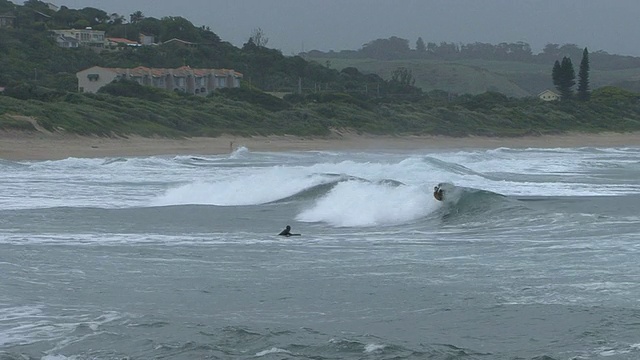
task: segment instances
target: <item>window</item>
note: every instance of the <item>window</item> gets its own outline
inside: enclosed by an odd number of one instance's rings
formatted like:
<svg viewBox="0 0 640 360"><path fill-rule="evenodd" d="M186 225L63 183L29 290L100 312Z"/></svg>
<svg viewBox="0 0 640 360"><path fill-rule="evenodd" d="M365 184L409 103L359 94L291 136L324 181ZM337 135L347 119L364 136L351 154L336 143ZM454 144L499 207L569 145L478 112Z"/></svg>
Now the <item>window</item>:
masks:
<svg viewBox="0 0 640 360"><path fill-rule="evenodd" d="M99 77L99 74L88 74L87 77L89 80L90 81L98 81Z"/></svg>

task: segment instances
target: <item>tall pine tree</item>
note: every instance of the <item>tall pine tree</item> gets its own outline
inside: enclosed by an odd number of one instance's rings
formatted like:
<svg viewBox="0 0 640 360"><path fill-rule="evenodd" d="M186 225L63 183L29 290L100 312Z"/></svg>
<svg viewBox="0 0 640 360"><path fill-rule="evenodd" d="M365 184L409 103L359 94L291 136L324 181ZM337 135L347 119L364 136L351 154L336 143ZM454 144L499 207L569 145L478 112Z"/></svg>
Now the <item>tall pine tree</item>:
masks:
<svg viewBox="0 0 640 360"><path fill-rule="evenodd" d="M553 83L556 89L561 93L562 85L561 76L562 78L562 71L560 63L558 60L556 60L553 67L552 72L552 77Z"/></svg>
<svg viewBox="0 0 640 360"><path fill-rule="evenodd" d="M562 62L555 61L552 72L552 76L553 82L556 88L560 94L562 100L567 100L572 98L573 94L573 87L575 84L575 72L571 60L567 57L563 57Z"/></svg>
<svg viewBox="0 0 640 360"><path fill-rule="evenodd" d="M426 46L422 38L420 37L419 36L416 42L416 51L421 54L427 53L426 52Z"/></svg>
<svg viewBox="0 0 640 360"><path fill-rule="evenodd" d="M578 83L577 96L579 100L583 101L587 101L590 99L589 80L589 73L590 69L589 60L589 56L587 48L584 48L583 55L580 65L578 76Z"/></svg>

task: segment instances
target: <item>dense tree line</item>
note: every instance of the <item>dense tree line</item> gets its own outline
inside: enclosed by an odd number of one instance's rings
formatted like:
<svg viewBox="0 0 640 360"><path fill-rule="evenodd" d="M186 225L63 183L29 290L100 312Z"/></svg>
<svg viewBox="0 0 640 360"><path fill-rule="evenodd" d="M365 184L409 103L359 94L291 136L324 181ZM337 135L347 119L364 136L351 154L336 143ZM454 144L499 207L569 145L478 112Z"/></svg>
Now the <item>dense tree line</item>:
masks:
<svg viewBox="0 0 640 360"><path fill-rule="evenodd" d="M416 59L456 60L475 59L502 61L513 61L543 64L553 63L557 58L567 57L576 59L580 57L583 49L574 44L566 44L562 45L549 43L537 55L533 52L529 44L523 42L491 44L478 42L467 44L461 44L445 42L425 42L422 37L418 38L414 50L409 47L409 40L396 37L386 39L379 39L366 43L358 50L351 50L322 52L315 50L310 51L306 54L314 58L369 58L383 60ZM597 51L591 54L593 62L598 64L598 69L610 70L640 67L640 57L613 55L603 51Z"/></svg>

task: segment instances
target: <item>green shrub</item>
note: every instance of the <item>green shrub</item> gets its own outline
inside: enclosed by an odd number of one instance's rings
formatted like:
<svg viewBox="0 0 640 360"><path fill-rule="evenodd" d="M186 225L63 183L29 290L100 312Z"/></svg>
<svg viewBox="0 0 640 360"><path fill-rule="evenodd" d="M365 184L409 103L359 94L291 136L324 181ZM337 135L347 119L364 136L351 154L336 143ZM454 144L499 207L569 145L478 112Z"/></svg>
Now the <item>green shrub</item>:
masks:
<svg viewBox="0 0 640 360"><path fill-rule="evenodd" d="M23 100L32 100L49 101L53 101L59 98L65 94L64 92L43 87L30 83L21 83L5 88L4 95L18 99Z"/></svg>
<svg viewBox="0 0 640 360"><path fill-rule="evenodd" d="M148 86L141 85L135 81L125 79L121 79L110 83L102 87L97 93L111 94L109 95L128 97L157 102L171 97L171 93L165 90L160 89Z"/></svg>
<svg viewBox="0 0 640 360"><path fill-rule="evenodd" d="M261 91L255 88L244 86L239 88L226 88L218 90L221 95L229 99L237 101L242 101L259 106L270 111L281 111L290 108L290 105L284 100Z"/></svg>

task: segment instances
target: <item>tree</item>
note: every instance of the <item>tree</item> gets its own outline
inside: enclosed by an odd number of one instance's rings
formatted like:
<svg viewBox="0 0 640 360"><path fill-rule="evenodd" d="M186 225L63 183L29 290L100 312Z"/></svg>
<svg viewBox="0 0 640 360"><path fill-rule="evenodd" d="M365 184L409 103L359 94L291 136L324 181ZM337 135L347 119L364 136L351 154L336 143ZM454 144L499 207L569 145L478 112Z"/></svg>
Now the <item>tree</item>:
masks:
<svg viewBox="0 0 640 360"><path fill-rule="evenodd" d="M130 23L135 24L139 22L145 18L144 14L140 11L137 11L131 14L130 15Z"/></svg>
<svg viewBox="0 0 640 360"><path fill-rule="evenodd" d="M378 59L393 59L406 58L406 55L410 53L409 41L405 39L393 36L387 39L377 39L363 45L361 51L361 53L371 58Z"/></svg>
<svg viewBox="0 0 640 360"><path fill-rule="evenodd" d="M259 27L254 29L253 30L249 39L248 43L252 43L254 45L258 47L266 47L267 44L269 40L269 38L265 36L265 35L264 31L260 28Z"/></svg>
<svg viewBox="0 0 640 360"><path fill-rule="evenodd" d="M125 17L116 13L112 13L109 17L109 24L114 25L120 25L125 23Z"/></svg>
<svg viewBox="0 0 640 360"><path fill-rule="evenodd" d="M562 95L563 99L570 99L573 95L573 87L575 84L575 73L570 57L564 57L561 63L562 73L562 79L564 92Z"/></svg>
<svg viewBox="0 0 640 360"><path fill-rule="evenodd" d="M95 26L99 24L106 24L110 18L108 14L104 11L96 8L86 7L77 11L79 15L90 23L90 26ZM53 14L55 15L57 12Z"/></svg>
<svg viewBox="0 0 640 360"><path fill-rule="evenodd" d="M15 6L11 1L5 0L0 0L0 13L4 13L9 11L14 10Z"/></svg>
<svg viewBox="0 0 640 360"><path fill-rule="evenodd" d="M426 47L425 43L421 37L418 37L417 41L416 42L416 51L421 54L427 53L426 52Z"/></svg>
<svg viewBox="0 0 640 360"><path fill-rule="evenodd" d="M411 70L404 67L399 67L392 72L391 81L399 84L403 86L412 86L415 84L415 80L413 77Z"/></svg>
<svg viewBox="0 0 640 360"><path fill-rule="evenodd" d="M575 84L575 72L571 60L567 57L563 57L562 61L560 62L556 60L552 72L552 76L553 82L559 92L561 96L562 100L566 100L570 99L573 95L573 89L572 89Z"/></svg>
<svg viewBox="0 0 640 360"><path fill-rule="evenodd" d="M47 14L52 13L47 4L41 1L37 0L28 0L24 2L24 6L43 13Z"/></svg>
<svg viewBox="0 0 640 360"><path fill-rule="evenodd" d="M558 60L556 60L553 67L552 72L552 77L553 83L556 88L559 92L561 91L562 83L561 79L562 75L562 71L560 63Z"/></svg>
<svg viewBox="0 0 640 360"><path fill-rule="evenodd" d="M403 94L407 95L414 94L420 94L422 90L414 86L415 84L415 80L411 70L405 67L399 67L393 71L392 70L391 79L388 83L387 89L390 93L395 94Z"/></svg>
<svg viewBox="0 0 640 360"><path fill-rule="evenodd" d="M584 101L588 101L590 97L589 82L589 72L590 68L589 61L589 56L587 48L584 48L582 59L580 65L578 76L578 86L577 95L579 100Z"/></svg>
<svg viewBox="0 0 640 360"><path fill-rule="evenodd" d="M200 42L200 36L199 31L187 18L170 16L161 18L161 30L160 37L162 41L166 41L175 38L191 42Z"/></svg>

